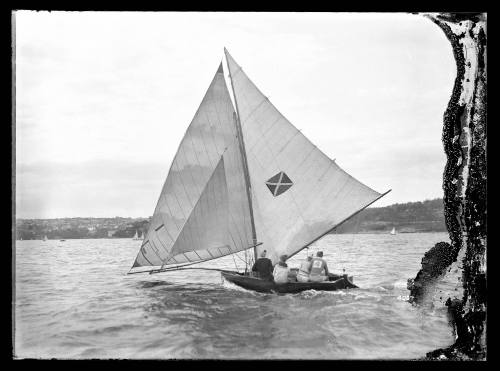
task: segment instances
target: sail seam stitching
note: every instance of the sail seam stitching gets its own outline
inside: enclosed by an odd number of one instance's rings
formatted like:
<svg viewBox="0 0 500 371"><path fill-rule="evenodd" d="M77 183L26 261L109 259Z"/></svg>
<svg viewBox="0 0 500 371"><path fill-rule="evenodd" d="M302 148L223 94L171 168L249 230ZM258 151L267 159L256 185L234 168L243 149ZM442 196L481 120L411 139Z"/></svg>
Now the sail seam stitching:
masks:
<svg viewBox="0 0 500 371"><path fill-rule="evenodd" d="M155 219L155 214L165 225L165 221L162 215L156 212L160 210L166 205L169 211L170 215L173 215L165 193L164 194L165 188L173 167L180 153L183 148L182 144L182 140L180 146L177 151L167 174L167 177L162 187L161 193L154 210L152 221L151 225ZM204 96L192 120L185 133L183 139L187 134L192 124L197 117L199 112L205 101L208 92L211 92L217 78L218 72L214 77L211 82L207 92ZM173 219L173 223L176 227L178 231L177 237L182 229L178 224L174 217ZM177 241L173 239L169 231L167 229L167 233L172 241L172 247L175 243ZM146 238L149 238L150 230L146 234ZM184 213L181 207L181 211ZM141 247L145 246L145 243ZM148 261L150 264L152 263Z"/></svg>
<svg viewBox="0 0 500 371"><path fill-rule="evenodd" d="M262 100L247 116L244 120L241 120L243 126L243 122L244 122L250 118L254 113L255 112L259 109L261 105L267 101L268 99L266 96L265 99Z"/></svg>
<svg viewBox="0 0 500 371"><path fill-rule="evenodd" d="M237 224L232 213L230 211L229 213L231 218L234 223L237 235L238 235L238 239L240 240L241 244L241 246L244 246L243 240L241 237L241 235L239 229L237 228ZM232 231L229 231L229 234L231 238L232 239L235 246L237 246L237 245L233 237Z"/></svg>
<svg viewBox="0 0 500 371"><path fill-rule="evenodd" d="M184 175L178 163L177 165L179 173L179 178L183 187L184 193L186 194L186 198L191 208L193 207L192 201L191 200L187 192L184 181ZM182 151L184 154L186 161L187 165L189 162L186 154L185 153L185 148L183 148ZM193 180L193 184L196 184L194 180L194 178L192 174L192 170L190 168L189 173L190 175ZM181 209L183 213L184 217L186 217L183 207Z"/></svg>
<svg viewBox="0 0 500 371"><path fill-rule="evenodd" d="M150 242L151 244L154 248L151 249L159 259L162 263L163 265L164 263L164 259L162 259L162 257L158 254L157 250L159 250L156 245L152 239L150 239Z"/></svg>
<svg viewBox="0 0 500 371"><path fill-rule="evenodd" d="M158 233L156 233L156 236L158 240L160 243L160 244L167 254L168 257L169 252L161 240L158 235ZM160 257L160 258L162 261L165 260ZM151 239L150 239L151 241L153 240Z"/></svg>

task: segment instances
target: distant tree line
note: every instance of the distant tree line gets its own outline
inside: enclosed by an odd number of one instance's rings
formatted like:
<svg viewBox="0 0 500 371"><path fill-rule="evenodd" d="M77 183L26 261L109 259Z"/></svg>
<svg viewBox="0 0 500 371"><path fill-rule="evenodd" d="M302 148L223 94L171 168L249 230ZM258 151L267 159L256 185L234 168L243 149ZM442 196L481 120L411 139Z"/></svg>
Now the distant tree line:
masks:
<svg viewBox="0 0 500 371"><path fill-rule="evenodd" d="M149 227L149 223L148 220L142 220L144 221L139 221L132 223L132 225L124 227L123 229L118 229L113 235L113 237L120 238L131 238L135 235L136 231L138 232L141 237L145 233L146 233Z"/></svg>
<svg viewBox="0 0 500 371"><path fill-rule="evenodd" d="M400 233L425 232L446 232L446 227L444 217L443 198L437 199L391 205L386 207L368 208L362 211L354 217L341 225L336 229L334 233L382 233L387 232L394 228Z"/></svg>
<svg viewBox="0 0 500 371"><path fill-rule="evenodd" d="M443 198L414 202L375 208L367 208L335 229L334 233L385 233L394 228L400 233L425 232L446 232L444 219ZM49 227L41 220L22 220L16 224L16 238L25 240L36 239L42 239L45 235L49 239L74 239L97 238L132 238L137 231L140 237L147 232L149 225L149 219L128 219L119 217L107 219L107 226L82 226L81 218L62 219L59 226L53 221L57 225Z"/></svg>
<svg viewBox="0 0 500 371"><path fill-rule="evenodd" d="M16 239L29 240L36 240L43 239L45 235L49 239L81 239L104 238L132 238L137 231L140 237L149 229L149 221L146 219L118 224L112 227L95 227L91 228L79 226L61 227L62 226L48 227L43 224L41 220L34 220L18 222L16 226Z"/></svg>

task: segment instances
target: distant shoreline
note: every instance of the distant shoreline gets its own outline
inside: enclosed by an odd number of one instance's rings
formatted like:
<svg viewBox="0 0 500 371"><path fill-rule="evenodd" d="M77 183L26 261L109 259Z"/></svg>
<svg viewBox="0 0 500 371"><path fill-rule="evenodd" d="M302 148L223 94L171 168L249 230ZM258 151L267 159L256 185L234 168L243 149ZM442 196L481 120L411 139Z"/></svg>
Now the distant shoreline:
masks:
<svg viewBox="0 0 500 371"><path fill-rule="evenodd" d="M104 240L130 240L133 238L127 237L100 237L96 238L88 237L84 237L80 238L67 238L63 240L82 240L86 239L99 240L99 239ZM332 235L362 235L385 235L392 236L388 233L384 232L359 232L357 233L332 233L328 235ZM399 234L416 234L439 233L449 233L446 231L413 231L411 232L406 232L396 233L396 237ZM18 239L15 241L44 241L39 239L32 239L22 240ZM47 241L57 241L64 242L58 239L47 239ZM138 242L143 240L137 240Z"/></svg>
<svg viewBox="0 0 500 371"><path fill-rule="evenodd" d="M444 218L443 199L434 199L421 202L413 202L376 208L367 208L352 218L338 226L331 234L388 234L394 227L397 233L428 233L447 232ZM148 231L150 218L127 218L121 217L107 218L79 217L77 218L40 219L17 219L15 231L16 240L41 240L45 236L50 240L73 239L131 238L137 233L140 238Z"/></svg>

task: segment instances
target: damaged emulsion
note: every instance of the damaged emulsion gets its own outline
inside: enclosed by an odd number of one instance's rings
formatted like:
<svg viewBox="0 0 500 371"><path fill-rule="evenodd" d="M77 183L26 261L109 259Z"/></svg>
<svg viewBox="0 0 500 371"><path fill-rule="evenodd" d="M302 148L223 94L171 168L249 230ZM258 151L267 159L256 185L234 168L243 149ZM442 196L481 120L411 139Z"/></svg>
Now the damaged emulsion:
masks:
<svg viewBox="0 0 500 371"><path fill-rule="evenodd" d="M450 27L446 24L438 21L437 24L441 27L452 44L453 52L456 61L457 73L451 97L444 115L444 123L442 139L447 160L443 176L444 204L444 213L446 225L451 239L453 248L458 251L462 244L460 223L457 219L462 202L458 194L458 180L460 168L459 161L462 157L462 151L459 139L461 132L461 119L465 110L465 105L460 105L459 100L462 89L462 79L465 74L465 61L458 36L453 33Z"/></svg>
<svg viewBox="0 0 500 371"><path fill-rule="evenodd" d="M445 359L484 358L484 352L480 343L484 328L486 300L486 281L483 264L486 246L486 124L486 71L485 67L486 35L481 27L475 40L472 30L482 19L481 13L472 13L452 14L448 13L429 18L442 29L451 43L457 67L457 73L451 97L444 115L442 139L447 160L443 176L444 204L445 221L452 245L442 242L437 244L427 252L422 260L422 268L414 279L407 280L411 303L419 303L424 296L427 286L446 273L446 269L456 260L463 243L463 235L466 242L462 276L464 291L463 300L447 298L448 315L456 337L456 343L447 348L434 351L427 354L427 359ZM459 103L465 75L465 59L460 40L467 35L465 31L457 36L446 22L458 23L462 21L472 21L474 27L470 27L468 35L476 42L478 52L477 71L470 112L468 118L465 105ZM470 139L469 156L463 155L461 146L468 144L460 141L463 124L468 124ZM464 198L459 189L462 166L468 166L468 174Z"/></svg>
<svg viewBox="0 0 500 371"><path fill-rule="evenodd" d="M446 273L446 269L456 260L458 251L452 247L449 243L443 242L439 242L435 246L425 253L421 263L422 269L419 271L414 279L408 279L407 289L410 290L410 296L409 301L412 303L419 304L425 296L428 285L440 278Z"/></svg>
<svg viewBox="0 0 500 371"><path fill-rule="evenodd" d="M464 298L471 298L468 302L469 308L463 317L464 321L471 329L464 337L464 346L471 346L473 351L481 352L480 339L484 329L486 298L486 277L482 266L485 254L486 224L486 114L486 73L484 60L485 56L486 39L483 29L479 29L477 38L478 50L478 68L473 99L470 128L473 144L470 154L471 163L469 170L468 187L466 191L466 199L465 216L468 236L463 275L464 287Z"/></svg>

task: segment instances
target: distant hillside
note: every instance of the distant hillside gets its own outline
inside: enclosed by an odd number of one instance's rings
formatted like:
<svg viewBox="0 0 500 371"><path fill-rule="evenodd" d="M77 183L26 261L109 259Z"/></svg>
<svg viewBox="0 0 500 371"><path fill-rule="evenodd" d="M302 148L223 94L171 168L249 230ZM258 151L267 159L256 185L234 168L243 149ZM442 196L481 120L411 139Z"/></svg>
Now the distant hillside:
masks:
<svg viewBox="0 0 500 371"><path fill-rule="evenodd" d="M337 228L333 233L388 233L394 226L398 233L427 232L446 232L444 219L442 198L420 202L414 202L402 204L396 204L385 207L373 208L367 208L354 217ZM45 236L50 239L97 238L131 238L136 232L141 236L148 230L150 218L98 218L87 217L83 218L31 219L16 219L16 239L30 240L41 239Z"/></svg>
<svg viewBox="0 0 500 371"><path fill-rule="evenodd" d="M39 240L46 236L48 240L69 239L104 238L132 238L136 232L141 237L149 227L149 219L143 218L123 218L121 217L109 218L78 217L76 218L36 219L16 219L16 239L29 240Z"/></svg>
<svg viewBox="0 0 500 371"><path fill-rule="evenodd" d="M398 233L429 232L446 232L446 228L444 219L443 198L400 204L396 204L384 207L372 208L367 208L354 217L337 228L334 233L388 233L394 226Z"/></svg>

